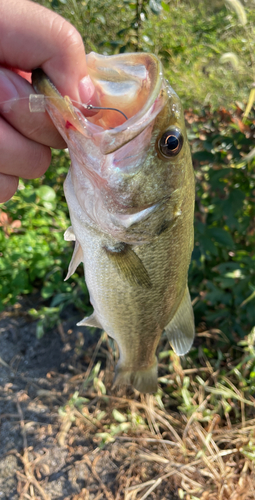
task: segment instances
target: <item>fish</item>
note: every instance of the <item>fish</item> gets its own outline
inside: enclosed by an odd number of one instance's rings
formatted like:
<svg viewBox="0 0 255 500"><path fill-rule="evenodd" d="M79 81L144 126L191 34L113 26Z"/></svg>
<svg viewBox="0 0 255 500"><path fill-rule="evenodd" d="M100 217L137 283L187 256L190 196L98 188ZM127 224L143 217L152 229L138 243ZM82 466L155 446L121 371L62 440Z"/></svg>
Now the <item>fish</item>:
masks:
<svg viewBox="0 0 255 500"><path fill-rule="evenodd" d="M68 96L61 96L42 69L33 70L32 80L35 91L46 96L46 109L56 127L65 140L70 153L71 165L64 184L64 190L70 214L71 225L65 232L65 240L74 242L74 251L68 270L66 280L75 272L78 265L83 262L86 282L94 312L77 324L102 329L117 342L120 354L116 368L114 386L131 385L142 393L152 393L157 391L158 366L156 352L161 336L165 332L174 351L181 356L190 350L195 335L194 316L187 280L194 240L193 228L195 189L194 174L181 101L164 77L162 63L153 53L128 53L110 56L100 55L92 52L86 56L88 73L96 89L100 109L85 117L80 108L72 103Z"/></svg>

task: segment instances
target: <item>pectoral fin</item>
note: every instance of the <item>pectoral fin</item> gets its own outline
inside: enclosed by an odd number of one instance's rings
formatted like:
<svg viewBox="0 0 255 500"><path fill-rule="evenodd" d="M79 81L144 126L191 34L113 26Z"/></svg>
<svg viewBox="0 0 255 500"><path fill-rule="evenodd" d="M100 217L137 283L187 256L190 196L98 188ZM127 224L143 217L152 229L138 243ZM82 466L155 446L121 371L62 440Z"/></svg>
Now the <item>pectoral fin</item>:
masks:
<svg viewBox="0 0 255 500"><path fill-rule="evenodd" d="M194 319L193 310L192 306L189 291L187 286L186 291L177 311L176 311L175 315L170 322L165 328L166 333L169 341L174 351L179 355L183 355L187 353L190 349L193 343L194 338L195 334Z"/></svg>
<svg viewBox="0 0 255 500"><path fill-rule="evenodd" d="M125 280L132 286L140 286L146 288L151 288L152 284L148 273L143 263L136 253L132 249L130 245L123 243L121 243L113 247L103 247L106 253L116 268L121 277Z"/></svg>
<svg viewBox="0 0 255 500"><path fill-rule="evenodd" d="M81 246L77 240L76 240L74 249L71 261L68 268L68 272L66 277L64 281L68 280L71 275L76 271L76 269L78 266L83 260L83 254Z"/></svg>
<svg viewBox="0 0 255 500"><path fill-rule="evenodd" d="M91 316L87 317L86 317L78 323L77 322L77 326L88 326L97 328L102 329L103 329L101 325L96 316L95 311Z"/></svg>

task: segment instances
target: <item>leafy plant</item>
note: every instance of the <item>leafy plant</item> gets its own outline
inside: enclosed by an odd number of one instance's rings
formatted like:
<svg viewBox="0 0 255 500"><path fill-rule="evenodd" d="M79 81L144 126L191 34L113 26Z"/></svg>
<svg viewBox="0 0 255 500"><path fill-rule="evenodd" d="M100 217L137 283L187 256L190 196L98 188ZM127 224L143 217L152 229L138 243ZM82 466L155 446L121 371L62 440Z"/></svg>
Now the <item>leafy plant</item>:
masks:
<svg viewBox="0 0 255 500"><path fill-rule="evenodd" d="M68 282L64 282L64 276L67 269L73 248L64 241L63 234L69 224L67 206L63 194L63 181L69 167L69 157L65 151L54 151L52 165L43 178L25 182L21 181L18 193L8 203L1 206L1 218L3 229L0 233L0 246L1 250L0 269L0 310L10 304L14 304L20 294L27 294L39 288L42 299L52 307L52 314L55 308L74 300L79 308L85 308L88 301L87 292L81 272L79 276L76 272ZM44 320L45 327L48 320Z"/></svg>
<svg viewBox="0 0 255 500"><path fill-rule="evenodd" d="M191 289L195 297L199 293L201 300L196 301L195 310L197 321L206 321L207 325L213 324L223 330L232 340L241 337L255 325L254 291L255 287L255 256L254 252L255 234L254 186L255 188L254 158L246 163L245 157L253 146L254 116L244 125L240 119L241 111L238 107L233 113L222 110L211 114L210 109L205 110L204 117L186 116L192 121L190 135L192 139L193 153L197 182L197 195L195 221L195 245L190 272Z"/></svg>

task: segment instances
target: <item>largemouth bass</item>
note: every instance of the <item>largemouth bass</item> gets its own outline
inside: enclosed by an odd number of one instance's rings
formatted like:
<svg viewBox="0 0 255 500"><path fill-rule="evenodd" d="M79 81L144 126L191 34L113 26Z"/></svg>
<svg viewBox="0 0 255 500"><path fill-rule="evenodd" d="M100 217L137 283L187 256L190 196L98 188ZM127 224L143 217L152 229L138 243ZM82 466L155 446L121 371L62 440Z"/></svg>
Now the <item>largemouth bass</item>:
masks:
<svg viewBox="0 0 255 500"><path fill-rule="evenodd" d="M65 240L75 240L74 252L69 268L67 278L73 274L80 263L84 263L85 277L94 313L78 324L102 328L118 343L120 357L116 369L115 384L131 384L140 392L153 392L157 390L157 361L155 353L164 329L176 354L183 355L189 351L194 337L194 317L187 284L187 275L193 246L194 186L194 176L180 99L163 77L163 70L159 60L155 55L139 53L110 56L103 56L92 53L87 56L88 72L96 88L100 107L119 108L127 117L113 110L101 110L87 119L66 97L62 98L42 70L36 70L33 74L33 84L36 91L48 97L46 107L55 125L67 143L71 159L71 166L64 185L65 195L69 208L72 225L65 233Z"/></svg>

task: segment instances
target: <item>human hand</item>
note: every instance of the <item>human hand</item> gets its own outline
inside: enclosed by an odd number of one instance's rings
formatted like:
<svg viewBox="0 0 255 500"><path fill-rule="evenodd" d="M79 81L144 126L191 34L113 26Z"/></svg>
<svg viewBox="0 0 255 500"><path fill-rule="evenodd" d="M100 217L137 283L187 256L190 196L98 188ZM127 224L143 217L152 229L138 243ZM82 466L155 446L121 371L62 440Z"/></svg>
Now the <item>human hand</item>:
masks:
<svg viewBox="0 0 255 500"><path fill-rule="evenodd" d="M0 162L0 204L11 198L17 189L19 176L29 179L41 176L48 168L51 158L50 147L59 148L65 147L65 142L56 130L47 113L30 113L29 108L28 97L34 91L30 83L25 78L29 77L29 72L36 67L42 67L63 96L67 95L73 100L94 103L94 87L87 73L84 45L81 37L74 27L59 15L35 3L25 0L1 0L0 5ZM2 102L11 99L17 99L10 104Z"/></svg>

